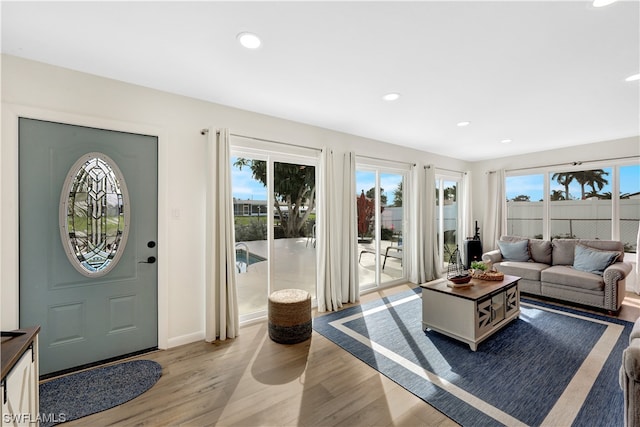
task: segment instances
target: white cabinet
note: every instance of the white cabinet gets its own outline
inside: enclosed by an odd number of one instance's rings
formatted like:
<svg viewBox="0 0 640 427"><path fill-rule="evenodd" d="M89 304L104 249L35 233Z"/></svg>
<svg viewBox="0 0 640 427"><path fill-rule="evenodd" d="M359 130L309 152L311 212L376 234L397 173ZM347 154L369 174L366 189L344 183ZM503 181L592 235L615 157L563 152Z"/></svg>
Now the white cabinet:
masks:
<svg viewBox="0 0 640 427"><path fill-rule="evenodd" d="M2 379L0 389L0 396L2 400L1 426L37 426L39 422L39 403L38 352L38 334L39 328L31 328L27 330L19 330L24 334L11 337L3 337L2 348Z"/></svg>

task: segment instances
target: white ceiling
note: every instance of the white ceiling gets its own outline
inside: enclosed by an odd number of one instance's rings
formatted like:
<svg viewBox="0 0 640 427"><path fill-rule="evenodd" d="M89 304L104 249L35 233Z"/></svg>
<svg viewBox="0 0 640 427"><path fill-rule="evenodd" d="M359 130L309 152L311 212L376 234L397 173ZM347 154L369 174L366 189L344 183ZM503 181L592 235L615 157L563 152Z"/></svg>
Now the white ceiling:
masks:
<svg viewBox="0 0 640 427"><path fill-rule="evenodd" d="M640 1L620 1L604 8L594 8L589 1L542 1L277 2L2 2L2 52L161 90L471 161L640 135L640 82L626 82L624 78L640 72ZM262 46L256 50L243 49L235 38L242 31L254 32L262 38ZM394 102L381 101L382 94L400 92L401 98ZM468 127L455 126L459 121L471 121Z"/></svg>

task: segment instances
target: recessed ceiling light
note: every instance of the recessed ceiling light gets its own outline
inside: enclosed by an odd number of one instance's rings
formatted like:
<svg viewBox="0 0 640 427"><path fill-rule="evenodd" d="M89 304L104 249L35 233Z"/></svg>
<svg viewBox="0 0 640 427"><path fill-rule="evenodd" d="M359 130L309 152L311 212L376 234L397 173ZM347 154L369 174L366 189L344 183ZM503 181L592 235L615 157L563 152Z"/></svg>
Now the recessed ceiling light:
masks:
<svg viewBox="0 0 640 427"><path fill-rule="evenodd" d="M636 75L632 75L626 78L625 81L629 82L634 81L640 80L640 74L634 74Z"/></svg>
<svg viewBox="0 0 640 427"><path fill-rule="evenodd" d="M512 142L512 140L510 139L504 139L500 141L503 144L508 144Z"/></svg>
<svg viewBox="0 0 640 427"><path fill-rule="evenodd" d="M383 96L382 99L386 101L395 101L399 99L400 95L399 93L388 93Z"/></svg>
<svg viewBox="0 0 640 427"><path fill-rule="evenodd" d="M246 32L242 32L237 35L238 40L242 46L248 49L256 49L261 46L261 41L259 37L252 33Z"/></svg>
<svg viewBox="0 0 640 427"><path fill-rule="evenodd" d="M458 122L457 125L459 127L465 127L471 124L470 123L469 121L460 121L462 122Z"/></svg>
<svg viewBox="0 0 640 427"><path fill-rule="evenodd" d="M611 4L617 1L618 0L594 0L593 2L593 6L596 7L603 7Z"/></svg>

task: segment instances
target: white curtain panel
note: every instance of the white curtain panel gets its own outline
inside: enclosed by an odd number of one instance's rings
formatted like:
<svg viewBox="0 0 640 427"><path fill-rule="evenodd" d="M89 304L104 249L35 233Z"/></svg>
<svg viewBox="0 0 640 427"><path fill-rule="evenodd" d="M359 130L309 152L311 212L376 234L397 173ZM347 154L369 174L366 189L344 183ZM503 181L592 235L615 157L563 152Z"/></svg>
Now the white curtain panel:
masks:
<svg viewBox="0 0 640 427"><path fill-rule="evenodd" d="M495 249L500 236L506 232L506 221L505 216L506 210L505 177L505 172L502 168L501 170L487 173L488 181L488 190L486 195L486 199L483 222L484 230L482 237L483 252Z"/></svg>
<svg viewBox="0 0 640 427"><path fill-rule="evenodd" d="M342 289L340 283L341 257L340 233L335 231L339 224L339 218L335 195L336 191L335 177L332 151L325 148L322 152L319 172L320 180L317 191L318 202L316 206L317 212L316 232L317 264L317 303L319 312L334 311L342 307Z"/></svg>
<svg viewBox="0 0 640 427"><path fill-rule="evenodd" d="M440 278L440 260L438 252L437 229L435 217L436 183L435 168L432 164L424 167L413 167L413 174L415 185L412 193L414 200L412 211L414 220L415 232L410 280L415 283L423 283Z"/></svg>
<svg viewBox="0 0 640 427"><path fill-rule="evenodd" d="M359 293L357 273L357 249L356 238L357 234L355 206L355 156L350 153L346 153L342 190L345 195L343 199L344 208L340 210L340 201L334 157L332 150L324 149L320 161L320 183L318 190L317 248L318 252L317 263L318 280L317 289L318 312L337 311L346 303L359 301Z"/></svg>
<svg viewBox="0 0 640 427"><path fill-rule="evenodd" d="M458 217L458 230L460 230L459 239L458 239L460 243L468 237L473 237L475 230L474 231L473 219L471 215L472 207L472 187L471 172L469 171L463 173L460 198L458 204L460 210ZM460 244L459 247L463 261L467 259L466 248L464 244Z"/></svg>
<svg viewBox="0 0 640 427"><path fill-rule="evenodd" d="M416 231L418 226L416 214L418 201L415 197L418 185L415 175L415 170L418 168L414 162L410 167L408 176L403 181L403 193L408 195L408 197L403 197L402 201L403 215L403 222L402 233L404 258L403 262L407 267L407 272L410 282L415 275L414 271L417 261L415 254L417 250L417 246L419 239Z"/></svg>
<svg viewBox="0 0 640 427"><path fill-rule="evenodd" d="M425 167L413 165L411 171L413 186L410 193L411 197L414 201L410 208L410 217L412 221L413 237L407 242L412 248L410 260L410 271L409 278L412 283L420 284L426 282L426 277L425 273L426 269L425 265L427 260L428 246L427 240L425 239L427 223L425 217L427 209L426 205L425 186L426 179L422 172L424 173Z"/></svg>
<svg viewBox="0 0 640 427"><path fill-rule="evenodd" d="M426 227L426 234L424 237L427 247L426 258L427 260L425 273L426 281L434 280L440 277L440 266L441 262L438 251L437 228L435 217L436 184L435 171L435 167L432 164L425 169L425 189L426 209L425 213Z"/></svg>
<svg viewBox="0 0 640 427"><path fill-rule="evenodd" d="M208 162L207 190L206 199L206 300L205 339L209 342L237 337L239 330L239 317L236 288L233 203L231 180L229 129L221 129L217 132L210 127L208 134L207 158Z"/></svg>
<svg viewBox="0 0 640 427"><path fill-rule="evenodd" d="M358 302L360 294L359 288L358 265L358 250L357 239L358 231L357 224L356 183L356 156L354 152L349 152L344 155L342 184L343 192L343 208L340 212L340 223L342 224L341 239L340 245L343 249L341 259L342 263L341 276L342 298L342 303L351 303Z"/></svg>

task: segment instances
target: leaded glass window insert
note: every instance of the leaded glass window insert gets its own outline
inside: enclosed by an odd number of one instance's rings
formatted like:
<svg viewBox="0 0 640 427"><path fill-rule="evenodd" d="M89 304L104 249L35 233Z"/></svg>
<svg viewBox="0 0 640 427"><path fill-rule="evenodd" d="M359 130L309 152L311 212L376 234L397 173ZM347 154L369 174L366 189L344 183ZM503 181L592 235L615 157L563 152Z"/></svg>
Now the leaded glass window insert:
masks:
<svg viewBox="0 0 640 427"><path fill-rule="evenodd" d="M124 177L113 160L101 153L90 153L80 158L71 168L64 183L60 204L60 226L62 241L68 258L76 270L88 277L101 277L114 268L124 251L128 233L129 211L129 199Z"/></svg>

